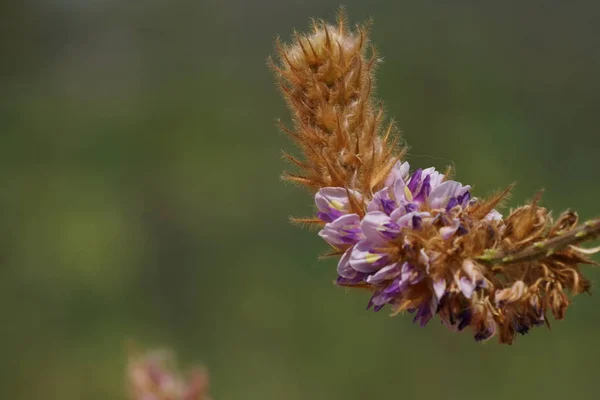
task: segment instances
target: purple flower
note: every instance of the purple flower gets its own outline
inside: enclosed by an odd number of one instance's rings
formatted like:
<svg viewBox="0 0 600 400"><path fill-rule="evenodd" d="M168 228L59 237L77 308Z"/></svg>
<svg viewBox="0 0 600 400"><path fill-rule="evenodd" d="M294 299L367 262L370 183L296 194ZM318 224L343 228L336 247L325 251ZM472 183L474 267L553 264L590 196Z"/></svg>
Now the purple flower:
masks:
<svg viewBox="0 0 600 400"><path fill-rule="evenodd" d="M423 175L422 173L422 169L417 169L411 176L410 180L407 184L407 188L411 193L414 196L417 191L421 188Z"/></svg>
<svg viewBox="0 0 600 400"><path fill-rule="evenodd" d="M383 212L389 215L398 207L398 204L394 198L392 198L393 194L388 187L387 187L377 192L376 192L373 198L369 203L367 207L367 212L379 211Z"/></svg>
<svg viewBox="0 0 600 400"><path fill-rule="evenodd" d="M401 277L402 281L412 285L420 282L423 276L420 270L416 268L411 264L405 261L402 266L402 273Z"/></svg>
<svg viewBox="0 0 600 400"><path fill-rule="evenodd" d="M372 297L370 301L374 305L382 307L387 304L394 300L399 294L396 288L392 288L390 284L390 287L384 289L376 292Z"/></svg>
<svg viewBox="0 0 600 400"><path fill-rule="evenodd" d="M444 175L437 171L432 167L423 170L423 174L430 177L430 184L432 188L433 189L440 185L444 179Z"/></svg>
<svg viewBox="0 0 600 400"><path fill-rule="evenodd" d="M373 273L385 266L388 265L390 260L389 256L386 252L382 251L373 243L368 240L360 240L352 249L352 250L349 262L354 269L360 272L369 273Z"/></svg>
<svg viewBox="0 0 600 400"><path fill-rule="evenodd" d="M318 234L336 249L344 252L337 266L337 284L344 285L369 284L374 291L366 308L379 311L387 304L403 304L404 299L412 303L409 311L415 313L414 321L424 327L439 310L443 322L452 330L461 330L470 325L475 326L475 340L486 340L495 334L497 328L494 319L486 311L462 306L462 310L458 311L448 305L459 292L467 299L472 299L477 290L488 287L488 283L477 265L469 260L464 261L461 269L455 273L453 283L446 281L446 275L432 279L430 269L436 267L432 274L437 275L440 266L435 262L440 254L413 243L412 235L402 235L405 229L420 230L434 225L442 238L446 240L468 233L469 225L462 220L463 212L477 201L471 196L471 187L455 181L444 181L445 176L433 168L419 169L409 174L409 164L399 162L392 169L385 182L385 186L375 193L367 205L366 214L362 217L352 212L351 201L353 197L362 206L364 197L358 192L338 187L321 188L315 197L319 218L327 224ZM497 306L510 301L519 294L517 286L496 294ZM402 298L413 293L408 288L423 281L425 278L430 291L424 298L421 291L416 298ZM518 321L517 328L523 331L532 324L543 320L542 312L539 318L529 315ZM491 221L501 220L503 216L493 209L484 219ZM399 255L406 259L391 258L392 249L400 248Z"/></svg>
<svg viewBox="0 0 600 400"><path fill-rule="evenodd" d="M434 297L422 302L418 307L417 312L414 318L413 322L415 323L420 320L420 326L425 327L428 322L435 314L437 310L437 306L438 302Z"/></svg>
<svg viewBox="0 0 600 400"><path fill-rule="evenodd" d="M402 228L407 227L411 228L418 229L421 225L423 218L432 216L427 212L413 212L405 213L405 209L401 208L395 210L390 217L391 219L395 221L398 226Z"/></svg>
<svg viewBox="0 0 600 400"><path fill-rule="evenodd" d="M459 196L463 196L470 190L470 186L464 186L460 183L455 181L445 181L435 188L430 194L428 204L434 209L445 209L454 197L454 201L458 206L458 202L457 200Z"/></svg>
<svg viewBox="0 0 600 400"><path fill-rule="evenodd" d="M361 223L361 228L365 237L373 243L378 244L384 244L391 240L395 239L400 233L401 226L392 220L389 216L382 212L378 211L374 211L366 214Z"/></svg>
<svg viewBox="0 0 600 400"><path fill-rule="evenodd" d="M351 279L340 276L336 279L336 284L341 285L355 285L364 282L364 274L357 274L357 276L356 277Z"/></svg>
<svg viewBox="0 0 600 400"><path fill-rule="evenodd" d="M401 269L399 264L395 263L386 266L382 268L374 274L370 275L366 278L366 282L373 284L377 284L394 279L401 274Z"/></svg>
<svg viewBox="0 0 600 400"><path fill-rule="evenodd" d="M354 279L358 275L358 271L357 271L351 267L349 262L351 253L353 248L349 248L340 259L338 263L337 271L339 276L345 278L350 279Z"/></svg>
<svg viewBox="0 0 600 400"><path fill-rule="evenodd" d="M460 227L460 220L457 218L453 218L451 221L450 225L444 226L438 230L443 239L446 240L450 239L459 229Z"/></svg>
<svg viewBox="0 0 600 400"><path fill-rule="evenodd" d="M318 234L332 246L339 249L358 242L362 237L360 226L360 217L356 214L346 214L325 225L325 226Z"/></svg>
<svg viewBox="0 0 600 400"><path fill-rule="evenodd" d="M398 161L394 166L390 172L390 173L386 179L385 183L384 183L386 187L391 187L398 181L404 182L408 179L410 167L408 162L402 162Z"/></svg>
<svg viewBox="0 0 600 400"><path fill-rule="evenodd" d="M350 209L350 202L348 196L348 191L358 202L362 201L362 195L358 192L354 190L350 190L340 187L326 187L319 190L315 196L315 202L318 209L317 215L322 221L330 223L344 215L349 213Z"/></svg>
<svg viewBox="0 0 600 400"><path fill-rule="evenodd" d="M393 264L383 267L376 273L368 277L366 281L372 284L381 284L385 282L389 282L386 286L379 287L369 301L367 308L368 309L375 304L375 311L379 311L383 306L396 300L410 285L414 285L422 280L424 276L419 270L405 261L400 268L398 264Z"/></svg>

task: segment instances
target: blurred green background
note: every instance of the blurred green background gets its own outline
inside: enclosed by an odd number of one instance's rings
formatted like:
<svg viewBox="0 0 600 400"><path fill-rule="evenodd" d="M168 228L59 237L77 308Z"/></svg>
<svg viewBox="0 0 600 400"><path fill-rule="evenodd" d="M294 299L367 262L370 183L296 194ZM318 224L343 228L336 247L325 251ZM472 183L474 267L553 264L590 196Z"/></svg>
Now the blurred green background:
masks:
<svg viewBox="0 0 600 400"><path fill-rule="evenodd" d="M315 259L327 247L315 234L288 224L287 216L310 214L313 200L303 190L280 183L280 149L293 146L274 126L277 117L290 118L265 64L277 34L289 39L293 29L307 30L310 16L334 19L339 1L309 0L202 0L198 1L28 0L0 4L0 175L0 312L4 318L0 332L0 399L124 399L125 341L134 340L144 347L168 346L177 352L182 364L204 363L211 372L211 391L216 399L339 399L404 398L519 399L527 397L557 399L576 394L579 399L598 398L600 299L583 295L575 299L565 321L554 323L552 332L538 328L511 347L488 343L478 346L469 335L450 334L436 320L422 330L408 318L365 312L367 294L334 288L335 262ZM586 219L600 214L598 151L600 147L600 7L597 2L363 1L345 1L352 23L374 17L373 40L385 60L378 73L378 92L411 146L409 162L421 167L455 165L459 181L475 185L479 196L519 181L510 204L514 207L545 187L544 205L559 211L572 206ZM600 273L589 268L588 277L597 283Z"/></svg>

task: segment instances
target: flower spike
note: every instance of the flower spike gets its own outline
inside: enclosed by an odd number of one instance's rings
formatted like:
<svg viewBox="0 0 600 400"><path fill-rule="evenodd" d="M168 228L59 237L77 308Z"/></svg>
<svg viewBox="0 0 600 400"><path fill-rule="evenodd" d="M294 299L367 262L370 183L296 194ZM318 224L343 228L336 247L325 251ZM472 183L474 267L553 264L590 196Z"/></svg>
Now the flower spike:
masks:
<svg viewBox="0 0 600 400"><path fill-rule="evenodd" d="M577 245L600 237L600 218L578 225L577 213L566 211L554 222L549 211L540 205L539 195L530 203L502 215L498 210L514 185L486 199L475 198L470 186L451 179L449 168L444 174L432 168L412 170L403 158L407 149L397 146L397 131L392 123L384 130L382 109L372 96L374 66L380 61L369 43L367 26L358 26L352 32L343 16L338 18L337 26L315 21L311 34L295 34L291 45L277 44L278 62L271 61L280 89L291 110L294 129L283 128L301 149L303 159L285 155L301 171L301 175L285 174L285 179L307 186L315 195L316 217L295 221L320 226L319 235L333 248L331 254L339 257L336 285L370 290L371 294L366 308L378 311L388 306L393 315L406 311L414 314L414 321L424 327L436 314L451 331L471 330L475 342L485 341L495 336L503 343L512 344L517 334L527 334L534 326L549 325L547 315L550 311L556 319L562 319L571 301L568 296L590 291L590 283L579 271L580 264L597 265L589 256L600 251L600 247L587 250Z"/></svg>

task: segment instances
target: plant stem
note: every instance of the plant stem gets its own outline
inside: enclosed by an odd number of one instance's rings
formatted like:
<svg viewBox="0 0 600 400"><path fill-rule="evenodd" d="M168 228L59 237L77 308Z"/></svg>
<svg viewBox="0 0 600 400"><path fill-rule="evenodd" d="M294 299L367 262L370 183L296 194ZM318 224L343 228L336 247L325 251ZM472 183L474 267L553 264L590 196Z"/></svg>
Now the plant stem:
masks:
<svg viewBox="0 0 600 400"><path fill-rule="evenodd" d="M491 249L486 251L483 255L477 258L477 260L488 264L509 264L533 260L550 256L555 253L569 246L577 244L586 241L593 240L600 237L600 218L588 221L574 229L563 233L553 238L539 241L525 248L511 251L507 251Z"/></svg>

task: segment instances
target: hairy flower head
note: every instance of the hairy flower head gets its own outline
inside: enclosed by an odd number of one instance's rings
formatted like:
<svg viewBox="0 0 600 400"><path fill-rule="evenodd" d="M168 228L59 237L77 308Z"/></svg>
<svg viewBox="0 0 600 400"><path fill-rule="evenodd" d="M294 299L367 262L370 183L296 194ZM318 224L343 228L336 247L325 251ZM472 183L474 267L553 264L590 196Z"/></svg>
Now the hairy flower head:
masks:
<svg viewBox="0 0 600 400"><path fill-rule="evenodd" d="M314 189L331 186L356 188L366 193L380 186L402 152L397 146L393 134L395 130L391 123L384 132L382 128L384 114L383 107L372 99L373 71L378 61L375 50L369 46L367 26L358 26L353 30L348 29L345 18L341 13L336 27L323 22L314 22L312 34L295 34L293 44L284 45L277 41L277 51L279 62L270 61L271 66L277 74L280 88L291 110L294 126L293 130L283 128L298 144L304 156L303 161L284 152L285 157L301 169L302 174L285 174L285 179L302 184Z"/></svg>
<svg viewBox="0 0 600 400"><path fill-rule="evenodd" d="M372 292L366 308L378 311L388 306L393 315L404 311L414 314L414 321L424 326L436 315L453 332L470 329L476 341L485 341L497 335L501 343L512 343L517 334L527 334L532 327L548 324L547 313L552 313L556 319L563 319L570 302L567 293L576 294L589 291L590 285L579 270L579 264L596 264L587 256L600 250L579 248L577 244L600 236L600 219L578 225L577 213L566 211L554 222L549 211L539 205L539 198L510 212L505 217L496 210L508 195L512 186L488 199L474 198L471 188L432 168L411 170L410 165L402 160L405 150L396 146L397 133L392 125L385 131L380 128L384 112L372 102L373 68L377 60L373 50L367 59L367 29L361 26L350 32L342 16L335 27L321 22L313 24L313 32L306 35L295 34L292 45L277 44L279 64L271 63L279 79L279 85L291 109L295 130L283 129L299 144L304 159L284 155L303 171L301 175L287 174L285 179L303 184L315 191L316 217L295 220L320 226L319 236L332 247L332 255L339 256L336 281L339 286L366 288Z"/></svg>

